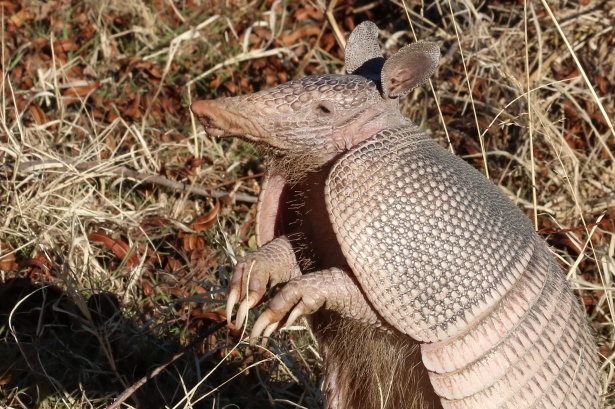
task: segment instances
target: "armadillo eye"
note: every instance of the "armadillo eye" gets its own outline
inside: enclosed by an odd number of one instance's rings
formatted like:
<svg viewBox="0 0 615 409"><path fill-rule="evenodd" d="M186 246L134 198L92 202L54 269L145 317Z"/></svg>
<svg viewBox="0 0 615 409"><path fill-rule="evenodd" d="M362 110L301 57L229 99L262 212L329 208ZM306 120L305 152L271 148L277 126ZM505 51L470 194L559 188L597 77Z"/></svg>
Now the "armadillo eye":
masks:
<svg viewBox="0 0 615 409"><path fill-rule="evenodd" d="M317 113L328 116L333 114L334 113L334 109L333 105L327 102L323 101L316 104L315 109Z"/></svg>

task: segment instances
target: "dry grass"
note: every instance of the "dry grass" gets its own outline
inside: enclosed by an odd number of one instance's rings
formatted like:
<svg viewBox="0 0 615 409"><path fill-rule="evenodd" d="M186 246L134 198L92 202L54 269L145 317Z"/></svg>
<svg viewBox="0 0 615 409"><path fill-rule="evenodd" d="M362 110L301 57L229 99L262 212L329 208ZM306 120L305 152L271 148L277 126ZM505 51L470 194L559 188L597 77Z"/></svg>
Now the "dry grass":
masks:
<svg viewBox="0 0 615 409"><path fill-rule="evenodd" d="M253 248L251 202L258 193L258 178L263 166L254 150L241 142L210 140L186 109L191 100L246 93L309 74L341 71L343 53L321 2L301 6L300 2L109 1L2 2L2 71L0 123L0 407L107 407L125 390L194 340L199 344L135 392L121 407L164 407L319 408L322 361L310 334L298 327L276 338L273 350L250 353L240 341L242 333L231 326L208 334L208 329L225 317L222 305L233 253ZM431 84L408 97L403 109L433 136L488 174L525 210L550 243L584 302L604 361L601 371L606 407L615 407L615 333L613 300L615 268L615 116L615 1L548 2L527 2L491 2L484 4L445 1L423 5L407 3L408 20L403 5L380 1L355 5L340 0L332 14L341 32L347 34L354 24L369 18L381 27L387 54L415 37L439 42L444 60ZM213 190L233 193L216 202L202 194Z"/></svg>

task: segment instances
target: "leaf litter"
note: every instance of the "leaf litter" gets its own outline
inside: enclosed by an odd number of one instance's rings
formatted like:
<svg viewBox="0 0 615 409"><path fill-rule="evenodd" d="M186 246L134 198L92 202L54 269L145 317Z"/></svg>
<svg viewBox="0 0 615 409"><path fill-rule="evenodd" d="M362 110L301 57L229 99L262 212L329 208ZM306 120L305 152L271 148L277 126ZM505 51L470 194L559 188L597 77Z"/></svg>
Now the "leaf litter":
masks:
<svg viewBox="0 0 615 409"><path fill-rule="evenodd" d="M405 114L492 179L537 223L536 228L551 244L596 329L596 338L604 364L601 369L605 407L615 407L613 292L615 233L615 137L612 124L615 107L615 13L612 1L528 2L527 30L524 26L523 2L499 0L483 4L438 2L405 8L392 2L375 1L360 5L338 0L329 19L326 10L315 3L262 1L104 2L1 0L2 32L0 146L0 403L9 407L108 407L123 393L122 407L296 407L321 408L322 359L309 332L299 325L273 338L270 351L245 349L245 332L226 322L225 293L233 259L254 247L254 206L264 165L254 149L243 142L211 140L186 109L192 100L252 93L305 75L342 71L344 53L335 31L346 34L367 18L378 23L387 55L414 39L407 15L418 38L440 43L444 58L432 82L438 102L427 86L417 90L402 103ZM161 370L146 383L138 383L156 368ZM596 99L582 76L586 75Z"/></svg>

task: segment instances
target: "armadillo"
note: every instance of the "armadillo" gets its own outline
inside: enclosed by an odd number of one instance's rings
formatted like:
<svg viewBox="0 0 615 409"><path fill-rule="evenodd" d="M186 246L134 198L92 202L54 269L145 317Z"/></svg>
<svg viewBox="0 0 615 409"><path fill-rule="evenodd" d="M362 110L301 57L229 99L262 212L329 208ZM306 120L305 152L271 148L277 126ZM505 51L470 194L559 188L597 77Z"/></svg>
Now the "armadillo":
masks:
<svg viewBox="0 0 615 409"><path fill-rule="evenodd" d="M347 75L313 75L250 95L193 102L191 109L211 136L219 137L235 136L255 144L267 159L267 169L257 206L256 237L259 248L237 263L228 290L227 316L240 301L236 322L244 322L248 309L258 304L272 287L278 289L252 327L251 337L268 336L283 323L289 325L300 316L307 316L321 346L325 364L326 407L333 409L370 408L597 408L599 404L598 355L584 312L544 240L535 233L532 223L497 186L464 161L439 145L399 112L399 98L427 80L438 66L440 51L435 43L419 42L405 46L387 60L382 57L376 24L364 21L351 33L345 50Z"/></svg>

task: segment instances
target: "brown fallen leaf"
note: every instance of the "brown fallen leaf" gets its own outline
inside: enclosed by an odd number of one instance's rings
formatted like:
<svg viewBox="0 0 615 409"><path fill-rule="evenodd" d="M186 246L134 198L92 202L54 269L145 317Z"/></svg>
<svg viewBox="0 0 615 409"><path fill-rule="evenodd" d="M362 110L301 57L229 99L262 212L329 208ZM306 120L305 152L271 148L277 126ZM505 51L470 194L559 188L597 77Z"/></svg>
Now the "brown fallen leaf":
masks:
<svg viewBox="0 0 615 409"><path fill-rule="evenodd" d="M0 242L0 270L7 272L13 270L17 268L16 258L14 253L12 253L13 249L8 243Z"/></svg>
<svg viewBox="0 0 615 409"><path fill-rule="evenodd" d="M109 123L115 122L114 121L118 118L119 118L115 110L111 109L112 110L107 111L106 121Z"/></svg>
<svg viewBox="0 0 615 409"><path fill-rule="evenodd" d="M167 259L167 263L164 270L170 273L173 273L178 271L181 270L182 266L181 262L175 258L168 255Z"/></svg>
<svg viewBox="0 0 615 409"><path fill-rule="evenodd" d="M62 96L69 98L72 97L81 97L81 98L85 97L92 91L100 86L100 81L96 81L84 86L67 88L62 92Z"/></svg>
<svg viewBox="0 0 615 409"><path fill-rule="evenodd" d="M45 114L41 107L35 102L32 102L29 106L28 108L31 113L32 114L37 125L42 125L46 123L47 119Z"/></svg>
<svg viewBox="0 0 615 409"><path fill-rule="evenodd" d="M148 280L142 279L141 281L141 285L143 294L145 297L149 297L152 295L153 287L153 286Z"/></svg>
<svg viewBox="0 0 615 409"><path fill-rule="evenodd" d="M294 17L298 22L302 22L308 19L317 20L315 21L320 21L324 19L323 13L317 10L311 6L303 7L297 9L294 13Z"/></svg>
<svg viewBox="0 0 615 409"><path fill-rule="evenodd" d="M166 115L172 115L176 113L176 107L172 101L168 98L164 96L160 96L162 97L159 97L160 104L161 104L164 110Z"/></svg>
<svg viewBox="0 0 615 409"><path fill-rule="evenodd" d="M55 54L59 54L63 53L65 54L72 51L77 51L78 47L72 39L68 38L63 38L65 39L59 39L55 41L54 41L52 46Z"/></svg>
<svg viewBox="0 0 615 409"><path fill-rule="evenodd" d="M331 51L337 44L335 37L332 33L326 33L321 39L320 44L321 48L328 52L332 52Z"/></svg>
<svg viewBox="0 0 615 409"><path fill-rule="evenodd" d="M53 266L51 262L47 256L43 253L38 253L33 257L20 263L20 268L33 267L29 272L39 279L42 278L38 275L37 268L44 278L50 275Z"/></svg>
<svg viewBox="0 0 615 409"><path fill-rule="evenodd" d="M24 8L9 18L9 24L10 24L17 28L22 26L23 24L28 23L34 20L35 14L28 8Z"/></svg>
<svg viewBox="0 0 615 409"><path fill-rule="evenodd" d="M129 97L134 98L127 107L122 113L123 117L128 117L136 120L140 119L141 115L140 111L141 95L140 93L135 93Z"/></svg>
<svg viewBox="0 0 615 409"><path fill-rule="evenodd" d="M595 75L594 80L599 89L603 95L607 95L609 83L607 78L603 76L599 75Z"/></svg>
<svg viewBox="0 0 615 409"><path fill-rule="evenodd" d="M4 373L0 378L0 385L5 385L11 382L12 378L12 374L10 373Z"/></svg>
<svg viewBox="0 0 615 409"><path fill-rule="evenodd" d="M92 233L88 235L88 239L92 242L101 243L115 254L119 258L126 261L126 265L131 268L132 268L138 265L139 261L137 254L135 252L130 253L130 247L127 243L121 240L116 240L104 233ZM126 258L129 253L130 254L127 260Z"/></svg>
<svg viewBox="0 0 615 409"><path fill-rule="evenodd" d="M215 204L213 209L204 215L199 217L190 224L189 228L197 232L202 231L214 225L217 219L218 214L220 209L220 203L216 199Z"/></svg>
<svg viewBox="0 0 615 409"><path fill-rule="evenodd" d="M183 244L183 248L188 252L196 250L200 250L205 247L204 238L197 234L180 232L178 235L178 239L179 238Z"/></svg>
<svg viewBox="0 0 615 409"><path fill-rule="evenodd" d="M45 47L49 45L49 40L46 38L42 36L38 36L31 41L32 46L38 51L42 50Z"/></svg>
<svg viewBox="0 0 615 409"><path fill-rule="evenodd" d="M20 6L16 3L6 0L0 0L0 8L5 8L8 10L4 10L5 15L7 15L11 13L11 12L15 12Z"/></svg>
<svg viewBox="0 0 615 409"><path fill-rule="evenodd" d="M321 27L314 25L308 25L300 28L292 33L280 36L279 40L283 45L288 46L295 45L299 39L306 39L312 36L316 36L320 33Z"/></svg>
<svg viewBox="0 0 615 409"><path fill-rule="evenodd" d="M156 79L158 79L162 78L162 72L161 72L159 67L150 62L142 61L135 65L135 68L142 69L146 71L150 76Z"/></svg>
<svg viewBox="0 0 615 409"><path fill-rule="evenodd" d="M206 158L201 157L199 158L195 157L191 157L185 162L184 167L188 172L192 172L207 162Z"/></svg>

